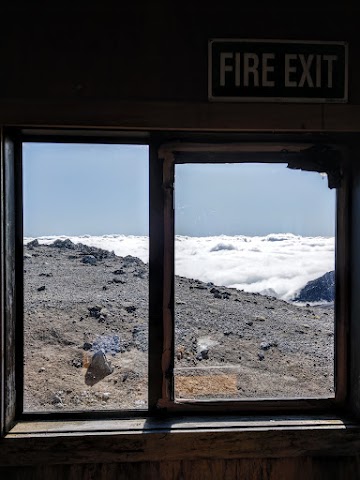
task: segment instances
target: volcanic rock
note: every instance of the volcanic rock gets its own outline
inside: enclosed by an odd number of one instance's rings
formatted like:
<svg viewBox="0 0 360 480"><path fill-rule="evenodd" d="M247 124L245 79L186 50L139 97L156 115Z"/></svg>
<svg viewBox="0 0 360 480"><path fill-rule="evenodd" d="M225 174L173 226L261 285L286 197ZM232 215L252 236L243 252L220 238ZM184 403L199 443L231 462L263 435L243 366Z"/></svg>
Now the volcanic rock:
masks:
<svg viewBox="0 0 360 480"><path fill-rule="evenodd" d="M314 280L307 283L304 288L300 291L298 295L294 300L297 302L329 302L333 302L335 297L335 271L331 271L326 273L322 276Z"/></svg>

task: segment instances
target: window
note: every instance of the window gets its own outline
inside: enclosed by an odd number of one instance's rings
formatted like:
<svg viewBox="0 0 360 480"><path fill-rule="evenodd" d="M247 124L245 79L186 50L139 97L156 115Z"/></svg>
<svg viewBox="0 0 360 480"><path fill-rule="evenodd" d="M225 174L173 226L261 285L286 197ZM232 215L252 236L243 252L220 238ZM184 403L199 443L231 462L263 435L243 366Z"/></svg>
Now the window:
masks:
<svg viewBox="0 0 360 480"><path fill-rule="evenodd" d="M175 400L290 398L334 397L334 349L335 191L329 189L326 178L318 173L289 169L286 164L262 163L190 163L175 165L175 336Z"/></svg>
<svg viewBox="0 0 360 480"><path fill-rule="evenodd" d="M165 289L164 314L169 341L169 355L164 347L164 395L160 404L174 410L215 409L245 411L257 409L320 408L341 402L344 394L344 327L346 320L343 311L345 281L335 285L335 279L343 278L345 234L343 220L337 219L336 246L334 242L336 213L334 188L341 186L341 165L339 151L324 146L251 144L178 144L163 146L161 153L164 160L164 181L167 194L165 202L165 277L170 287ZM306 292L319 290L321 284L329 286L334 298L328 298L324 294L307 296ZM239 281L239 268L245 269L250 281ZM344 208L341 187L337 198L337 210ZM281 267L288 264L280 282L275 259ZM326 259L321 272L315 273L317 262ZM227 206L220 207L225 196L228 200ZM297 248L302 251L297 260L295 252ZM251 263L245 261L251 250ZM287 260L282 264L279 258L287 256ZM271 283L264 281L265 276L271 277ZM257 233L256 242L249 234ZM320 300L334 300L336 290L336 303ZM232 237L219 235L231 232ZM239 195L239 188L247 193ZM239 264L234 269L234 258ZM304 279L311 272L312 278ZM198 238L190 233L197 232Z"/></svg>
<svg viewBox="0 0 360 480"><path fill-rule="evenodd" d="M24 257L24 412L108 410L145 410L147 405L148 296L148 147L143 145L108 144L24 142L22 146Z"/></svg>
<svg viewBox="0 0 360 480"><path fill-rule="evenodd" d="M5 248L3 307L9 341L6 347L5 378L3 404L5 430L17 419L37 418L38 411L58 419L65 414L72 417L156 415L158 411L181 412L250 412L327 410L342 404L346 391L346 330L347 314L344 302L347 286L348 239L347 220L338 214L348 207L342 184L342 158L339 148L318 143L266 141L256 136L256 142L221 139L221 143L166 143L166 138L112 134L97 136L88 132L48 132L22 131L9 134L6 143L6 160L4 164L5 218L1 240ZM232 281L214 280L198 272L198 266L186 273L177 270L181 264L180 243L175 241L175 235L186 235L181 226L181 195L192 193L186 178L201 182L208 174L220 182L229 182L229 191L236 192L238 175L246 177L245 169L251 166L261 178L283 175L287 164L293 169L287 172L307 180L309 175L320 181L332 207L324 210L329 217L321 246L308 246L328 253L325 271L334 272L329 282L336 280L336 300L334 309L312 306L312 300L303 300L303 317L298 314L300 307L284 302L300 291L300 284L295 283L284 292L255 279L252 285L259 284L253 292L239 292L244 289L236 278ZM90 231L115 246L113 234L123 234L124 230L100 230L103 219L113 222L134 202L132 193L146 193L149 175L149 197L143 195L138 218L132 209L124 224L134 226L125 234L146 237L146 217L149 209L149 263L140 255L144 248L134 237L129 250L115 250L115 258L103 244L83 236ZM289 364L284 351L295 348L290 338L265 332L264 325L281 303L281 317L291 315L294 338L302 344ZM223 262L238 247L226 239L217 239L206 249ZM208 311L214 317L194 335L194 299L201 296L204 307L196 314L205 316ZM35 215L44 206L40 220L44 222L49 206L56 211L56 220L51 227L51 214L45 223L49 230L31 231ZM243 387L238 378L266 375L264 388ZM52 183L40 184L36 161L42 167L51 166ZM309 386L300 369L292 373L300 359L313 378L321 376L321 380ZM119 155L107 163L106 152L134 154L128 169ZM75 206L78 212L71 220L75 230L66 232L61 222ZM269 234L290 233L268 230L257 233L270 244L283 239ZM67 180L64 202L60 203L55 191L61 187L60 176ZM246 352L254 330L256 348L248 351L254 368L250 371ZM248 195L248 204L236 207L249 209L256 196L256 182ZM143 158L137 173L124 177L121 172L130 172L139 155ZM268 372L269 361L284 363L282 371ZM304 273L303 284L322 276L319 269L313 268L313 278ZM58 160L48 158L48 147L66 156ZM303 356L314 351L319 352L318 365ZM238 347L239 353L229 362L225 352ZM64 388L55 386L52 376L61 376ZM231 235L249 237L249 233L236 228ZM326 182L338 191L336 207L334 192L324 187ZM207 223L211 207L201 205ZM94 229L81 230L85 218ZM118 187L127 197L112 197ZM234 322L235 315L242 316L240 330ZM79 393L75 390L80 378L85 383ZM186 290L194 296L191 304L187 304ZM55 286L54 278L61 275L63 283ZM72 291L71 302L61 296ZM95 271L99 271L100 284L95 283ZM272 381L282 388L269 390ZM251 304L251 310L238 307L246 303ZM68 328L59 327L65 316ZM66 312L62 320L54 310ZM83 153L77 159L73 156L76 149ZM95 174L89 178L86 163ZM196 210L197 205L189 203L189 211ZM45 187L47 198L38 197ZM306 340L311 329L313 343ZM279 198L286 194L284 190L276 192ZM135 231L143 219L145 227ZM278 212L279 222L286 212ZM213 230L207 236L223 233ZM85 215L82 206L92 211ZM215 315L222 318L216 326ZM233 318L230 327L226 316ZM115 202L119 210L111 210ZM88 293L96 285L96 293ZM64 364L68 373L62 374Z"/></svg>

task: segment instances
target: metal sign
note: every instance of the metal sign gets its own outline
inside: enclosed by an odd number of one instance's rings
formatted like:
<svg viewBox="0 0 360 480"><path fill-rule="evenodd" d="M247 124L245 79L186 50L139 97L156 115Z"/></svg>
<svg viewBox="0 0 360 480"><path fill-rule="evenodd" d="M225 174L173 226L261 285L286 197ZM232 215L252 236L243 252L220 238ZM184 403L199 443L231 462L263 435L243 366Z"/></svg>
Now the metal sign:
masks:
<svg viewBox="0 0 360 480"><path fill-rule="evenodd" d="M325 102L342 103L347 102L348 97L347 86L348 50L346 42L323 42L271 40L248 40L214 39L209 42L209 58L208 95L210 101L285 102Z"/></svg>

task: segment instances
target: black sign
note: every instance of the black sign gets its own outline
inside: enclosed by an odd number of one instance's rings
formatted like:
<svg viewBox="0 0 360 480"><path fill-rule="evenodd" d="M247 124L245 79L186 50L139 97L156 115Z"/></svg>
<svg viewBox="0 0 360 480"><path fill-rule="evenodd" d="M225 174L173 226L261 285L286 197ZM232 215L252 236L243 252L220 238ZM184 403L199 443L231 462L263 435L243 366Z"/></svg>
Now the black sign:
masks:
<svg viewBox="0 0 360 480"><path fill-rule="evenodd" d="M216 101L261 101L284 102L347 102L347 44L343 42L323 42L252 40L237 40L215 39L209 42L209 100Z"/></svg>

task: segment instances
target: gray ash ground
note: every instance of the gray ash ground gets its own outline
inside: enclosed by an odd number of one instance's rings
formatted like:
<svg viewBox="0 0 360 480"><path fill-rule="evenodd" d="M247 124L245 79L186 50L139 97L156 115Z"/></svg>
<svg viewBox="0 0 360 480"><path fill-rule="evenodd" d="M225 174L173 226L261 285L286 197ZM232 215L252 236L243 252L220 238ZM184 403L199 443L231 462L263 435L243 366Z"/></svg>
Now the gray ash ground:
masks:
<svg viewBox="0 0 360 480"><path fill-rule="evenodd" d="M148 336L148 266L136 257L117 257L111 252L61 241L50 246L40 245L36 241L24 248L25 388L25 411L121 409L146 408L147 398ZM267 296L253 294L177 276L175 290L176 394L178 398L281 398L333 396L334 329L333 309L329 306L305 307L292 304Z"/></svg>

